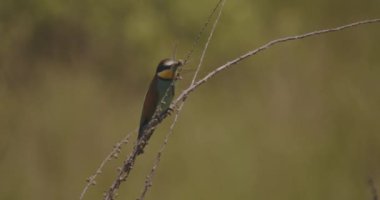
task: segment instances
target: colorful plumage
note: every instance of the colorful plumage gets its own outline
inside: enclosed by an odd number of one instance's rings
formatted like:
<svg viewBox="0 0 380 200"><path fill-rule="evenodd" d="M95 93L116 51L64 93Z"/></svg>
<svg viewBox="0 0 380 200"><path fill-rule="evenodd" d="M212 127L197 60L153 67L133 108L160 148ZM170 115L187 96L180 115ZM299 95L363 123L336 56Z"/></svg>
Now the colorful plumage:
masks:
<svg viewBox="0 0 380 200"><path fill-rule="evenodd" d="M174 95L174 84L173 82L176 77L176 69L184 63L180 60L177 61L172 59L164 59L159 63L155 74L151 82L144 101L140 122L138 137L138 140L143 136L145 129L157 111L158 116L159 115L165 112L169 107Z"/></svg>

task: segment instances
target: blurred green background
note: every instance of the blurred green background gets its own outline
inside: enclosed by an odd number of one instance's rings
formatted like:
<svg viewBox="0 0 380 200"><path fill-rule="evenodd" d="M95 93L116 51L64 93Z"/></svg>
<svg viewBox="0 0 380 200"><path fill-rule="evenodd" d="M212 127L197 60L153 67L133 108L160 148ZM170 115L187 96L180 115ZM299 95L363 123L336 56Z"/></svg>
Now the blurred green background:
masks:
<svg viewBox="0 0 380 200"><path fill-rule="evenodd" d="M272 48L220 74L191 95L185 106L163 157L147 199L220 199L245 199L370 200L371 196L367 181L370 176L380 186L380 24L373 24L339 32L283 44ZM171 57L174 45L178 44L177 56L183 58L216 2L199 0L162 1L124 0L99 1L27 0L0 0L0 200L78 199L85 182L112 148L113 144L137 127L143 98L157 64L162 58ZM340 25L364 19L380 17L380 0L349 1L337 0L304 1L256 0L227 1L201 73L202 76L215 67L272 39ZM168 119L155 133L143 157L139 158L128 182L123 184L118 199L135 199L139 194L169 125ZM102 194L110 185L123 159L110 161L98 180L98 184L89 190L85 199L102 199ZM198 47L178 86L177 93L188 84L199 58Z"/></svg>

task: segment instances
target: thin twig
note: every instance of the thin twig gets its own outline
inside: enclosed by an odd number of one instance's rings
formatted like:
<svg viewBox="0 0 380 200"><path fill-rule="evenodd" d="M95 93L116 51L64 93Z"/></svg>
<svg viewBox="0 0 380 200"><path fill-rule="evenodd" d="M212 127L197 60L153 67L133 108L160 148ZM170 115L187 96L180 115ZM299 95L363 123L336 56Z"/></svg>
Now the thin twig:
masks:
<svg viewBox="0 0 380 200"><path fill-rule="evenodd" d="M174 127L177 121L179 115L185 102L183 102L177 107L175 117L171 125L168 133L165 137L164 141L158 153L157 154L153 167L152 167L150 172L147 176L145 182L144 187L141 193L139 198L136 200L143 200L150 187L152 186L153 176L154 176L159 164L160 163L162 154L166 147L170 136L172 135ZM216 28L216 26L220 18L223 8L225 1L226 0L222 0L220 6L219 11L217 17L214 22L211 30L202 52L200 60L195 73L194 73L191 85L194 84L196 78L201 67L203 63L203 60L207 51L209 43L210 43L211 39Z"/></svg>
<svg viewBox="0 0 380 200"><path fill-rule="evenodd" d="M341 26L334 28L315 31L299 35L291 36L277 39L273 40L258 48L248 52L239 57L228 62L218 67L186 89L182 92L172 104L172 108L179 104L180 101L185 101L188 95L192 92L198 87L206 82L211 78L220 72L236 64L245 59L263 51L269 48L274 45L281 43L295 40L299 40L305 38L315 36L332 32L340 31L346 29L351 28L362 25L374 23L380 23L380 18L377 19L365 20Z"/></svg>
<svg viewBox="0 0 380 200"><path fill-rule="evenodd" d="M144 131L143 135L134 147L132 151L125 161L123 165L120 169L120 171L116 179L112 184L108 191L104 195L104 200L113 200L116 193L122 182L128 178L129 174L132 169L137 156L141 154L153 132L153 131L158 124L169 115L171 111L167 111L163 114L157 114L158 109L157 109L151 120L148 124ZM199 41L201 36L207 27L211 19L217 10L223 0L220 0L214 8L201 30L198 34L192 47L186 56L183 64L186 64L190 58L195 48ZM178 70L178 74L181 72L182 66ZM166 93L169 91L167 89Z"/></svg>
<svg viewBox="0 0 380 200"><path fill-rule="evenodd" d="M105 158L101 163L100 165L94 174L89 177L86 181L87 183L83 189L82 191L79 199L82 200L84 197L87 191L91 185L95 185L96 183L95 179L96 179L98 175L102 173L104 167L108 161L112 160L112 158L118 158L118 156L121 150L122 145L126 145L129 141L130 138L133 133L137 132L137 128L136 130L130 132L121 140L115 144L112 150Z"/></svg>
<svg viewBox="0 0 380 200"><path fill-rule="evenodd" d="M199 63L197 67L191 83L191 85L193 85L198 74L200 70L201 66L203 63L204 58L210 42L214 32L216 28L216 26L220 18L223 8L225 2L226 1L222 0L220 6L219 11L217 17L214 22L211 30L202 52Z"/></svg>
<svg viewBox="0 0 380 200"><path fill-rule="evenodd" d="M175 101L173 101L170 107L174 110L183 102L187 99L188 95L201 85L220 72L238 63L243 60L269 48L274 45L285 42L302 39L308 37L315 36L331 32L334 32L353 27L366 24L375 23L379 23L380 19L374 19L370 20L365 20L342 26L334 28L316 31L300 35L292 36L278 39L271 41L266 44L243 55L220 66L205 76L183 91ZM151 130L154 130L172 111L169 110L164 114L156 117L151 120L144 132L145 133L134 148L134 149L128 158L125 162L119 174L105 195L105 200L113 200L116 192L120 186L121 182L125 181L133 167L136 158L140 152L144 149L147 144L147 140L152 134Z"/></svg>
<svg viewBox="0 0 380 200"><path fill-rule="evenodd" d="M211 13L207 19L207 20L198 34L195 39L191 49L189 51L184 58L184 64L186 64L192 55L194 51L196 46L197 46L200 39L203 33L207 27L211 20L211 19L215 13L222 2L224 0L219 0L219 1L213 9Z"/></svg>
<svg viewBox="0 0 380 200"><path fill-rule="evenodd" d="M177 110L173 121L169 129L169 131L165 137L164 141L160 148L160 149L157 154L154 164L149 174L146 178L144 187L139 198L136 200L142 200L146 197L145 196L149 189L152 185L153 176L154 176L160 162L162 154L166 147L170 136L174 133L173 132L175 125L176 124L180 113L184 104L184 102L182 102L179 106Z"/></svg>

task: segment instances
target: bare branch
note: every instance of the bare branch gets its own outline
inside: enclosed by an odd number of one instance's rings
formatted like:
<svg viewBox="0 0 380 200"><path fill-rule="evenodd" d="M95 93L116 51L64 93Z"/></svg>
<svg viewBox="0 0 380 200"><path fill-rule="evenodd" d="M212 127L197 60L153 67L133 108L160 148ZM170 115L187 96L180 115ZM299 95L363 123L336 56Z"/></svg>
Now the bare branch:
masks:
<svg viewBox="0 0 380 200"><path fill-rule="evenodd" d="M166 135L163 143L158 153L157 154L154 164L149 174L146 178L144 187L139 198L136 200L142 200L146 197L145 196L149 189L152 185L153 175L154 177L157 168L160 162L161 158L161 156L167 145L169 138L172 134L174 129L175 124L176 124L180 113L184 104L184 102L182 102L177 110L173 121L169 129L169 131L167 135Z"/></svg>
<svg viewBox="0 0 380 200"><path fill-rule="evenodd" d="M174 127L177 121L179 115L181 111L184 104L184 102L182 102L176 110L176 114L174 119L171 125L168 133L165 137L164 142L161 147L158 153L157 154L156 159L152 168L150 172L147 176L145 182L144 187L140 196L137 200L143 200L150 187L152 186L153 177L160 162L162 154L168 142L170 136L172 135ZM214 22L211 30L202 52L201 57L199 62L195 73L194 73L191 85L193 85L202 65L206 53L210 42L219 20L222 12L225 1L226 0L219 1L220 5L219 11L217 17Z"/></svg>
<svg viewBox="0 0 380 200"><path fill-rule="evenodd" d="M196 79L201 67L201 66L203 63L204 58L210 42L214 32L216 28L216 26L220 18L223 8L225 1L223 0L221 3L219 11L217 17L214 22L208 38L206 42L201 55L200 60L194 75L192 80L191 85L194 85L195 79Z"/></svg>
<svg viewBox="0 0 380 200"><path fill-rule="evenodd" d="M188 95L192 92L198 87L220 72L238 63L243 60L267 49L274 45L295 40L298 40L309 37L316 36L327 33L340 31L346 29L351 28L362 25L374 23L380 23L380 18L378 19L365 20L341 26L334 28L315 31L307 33L300 35L291 36L277 39L273 40L258 48L248 52L239 57L224 64L218 67L214 70L198 81L183 91L172 104L174 108L181 101L185 101Z"/></svg>
<svg viewBox="0 0 380 200"><path fill-rule="evenodd" d="M89 177L86 181L87 183L83 189L82 191L79 199L82 200L84 197L87 191L91 185L95 185L96 183L95 179L96 179L98 175L102 173L104 167L108 161L112 160L112 158L118 158L118 156L121 150L122 145L126 145L129 141L130 138L133 133L137 132L137 129L133 131L128 133L124 138L115 144L112 150L105 158L101 163L100 165L94 174Z"/></svg>
<svg viewBox="0 0 380 200"><path fill-rule="evenodd" d="M128 177L130 172L132 169L137 156L141 154L153 132L153 131L158 124L170 114L171 110L164 112L166 113L160 114L156 112L160 110L156 110L155 114L153 115L152 119L148 124L144 131L142 138L137 142L132 151L124 163L123 167L120 170L120 172L113 184L105 194L104 197L105 200L110 200L114 198L116 192L120 186L121 182L125 181ZM225 0L220 0L214 8L207 20L202 29L197 36L194 43L192 49L188 53L184 60L184 64L186 64L188 60L191 56L193 52L195 47L198 43L202 34L208 25L211 19L217 10L217 9L221 4ZM178 111L175 119L172 126L173 128L177 120L180 109L175 109ZM157 166L160 159L161 153L158 158ZM215 28L215 24L214 23L213 32ZM155 170L153 170L152 175L153 176ZM181 67L178 71L180 74ZM142 197L144 199L145 192ZM180 107L181 109L183 104L182 103ZM164 145L166 146L167 140L166 141ZM147 191L150 186L147 186ZM220 13L217 19L219 19ZM221 8L220 11L221 13ZM172 133L168 134L169 135Z"/></svg>
<svg viewBox="0 0 380 200"><path fill-rule="evenodd" d="M120 186L121 182L126 180L130 173L133 167L135 161L137 157L143 150L147 144L148 139L151 136L152 132L172 111L177 109L179 105L187 99L188 95L201 85L203 84L220 72L238 63L243 60L269 48L274 45L285 42L302 39L308 37L315 36L327 33L339 31L361 25L373 23L379 23L380 19L373 19L371 20L365 20L341 26L334 28L321 30L299 35L282 38L271 41L262 46L247 53L218 67L214 70L190 86L182 92L176 100L172 102L171 109L162 115L154 117L147 126L142 137L135 146L133 150L126 160L118 175L112 185L106 193L104 199L107 200L113 200L116 192Z"/></svg>
<svg viewBox="0 0 380 200"><path fill-rule="evenodd" d="M176 110L176 114L174 119L171 125L168 133L165 137L164 141L158 153L157 154L156 159L152 168L150 172L147 176L145 182L144 187L142 191L138 200L143 200L150 187L152 186L153 178L160 162L162 154L166 147L170 136L172 135L174 127L184 104L184 102L181 102L181 103ZM201 67L210 42L219 20L222 12L225 1L226 0L221 0L216 7L216 8L220 5L219 11L217 16L214 22L211 30L202 52L201 57L199 62L195 73L194 73L192 81L190 85L193 85ZM217 10L215 9L214 9L213 13ZM209 19L213 16L211 15Z"/></svg>
<svg viewBox="0 0 380 200"><path fill-rule="evenodd" d="M192 55L194 51L194 50L198 43L203 33L207 27L211 20L211 19L215 13L222 2L222 0L219 0L219 1L212 11L204 25L203 24L202 28L196 37L192 46L192 47L185 57L184 60L185 64L186 64Z"/></svg>

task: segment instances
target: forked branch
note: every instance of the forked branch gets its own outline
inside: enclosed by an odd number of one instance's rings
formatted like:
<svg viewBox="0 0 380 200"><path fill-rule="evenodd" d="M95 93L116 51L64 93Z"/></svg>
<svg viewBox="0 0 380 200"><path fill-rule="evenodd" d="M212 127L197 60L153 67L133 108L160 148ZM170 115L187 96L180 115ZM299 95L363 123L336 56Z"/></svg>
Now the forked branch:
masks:
<svg viewBox="0 0 380 200"><path fill-rule="evenodd" d="M315 31L299 35L291 36L277 39L271 41L256 49L250 51L237 58L234 59L218 67L214 70L209 73L205 76L183 91L172 104L172 108L175 108L181 101L185 101L188 95L192 92L198 87L206 82L211 78L220 72L240 62L273 46L281 43L290 41L303 39L309 37L316 36L327 33L340 31L346 29L351 28L362 25L376 23L380 23L380 18L376 19L364 20L341 26L334 28L327 29Z"/></svg>
<svg viewBox="0 0 380 200"><path fill-rule="evenodd" d="M235 65L240 62L269 48L280 43L303 39L309 37L316 36L327 33L340 31L346 29L356 27L362 25L376 23L380 23L380 18L377 19L365 20L333 28L315 31L299 35L291 36L277 39L271 41L256 49L250 51L246 53L239 57L225 63L209 73L205 76L189 86L188 88L182 91L182 92L171 105L171 109L165 115L161 115L154 118L148 125L145 131L144 137L140 140L131 153L125 162L119 174L116 178L114 182L105 195L105 200L110 200L114 199L115 194L123 181L125 181L133 167L135 161L138 155L143 151L152 132L151 130L155 129L172 111L177 109L182 102L186 101L187 97L197 88L222 71L230 67Z"/></svg>

